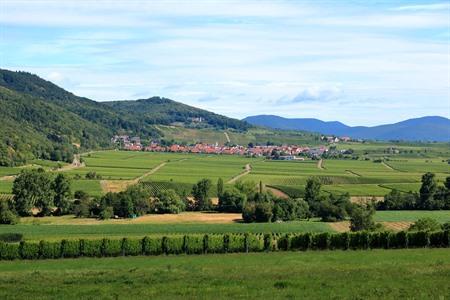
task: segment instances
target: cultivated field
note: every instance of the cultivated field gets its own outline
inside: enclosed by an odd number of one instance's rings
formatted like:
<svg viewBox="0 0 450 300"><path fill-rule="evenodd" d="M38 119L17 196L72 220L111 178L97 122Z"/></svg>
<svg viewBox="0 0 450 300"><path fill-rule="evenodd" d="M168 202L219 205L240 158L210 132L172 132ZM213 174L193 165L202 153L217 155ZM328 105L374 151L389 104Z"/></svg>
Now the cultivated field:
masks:
<svg viewBox="0 0 450 300"><path fill-rule="evenodd" d="M401 298L444 299L450 295L450 257L447 249L409 249L401 250L326 251L264 253L145 257L89 258L54 260L28 261L0 261L0 289L4 299L80 299L91 298L114 299L135 298L192 299L219 298L282 299L291 298L320 299L397 299Z"/></svg>

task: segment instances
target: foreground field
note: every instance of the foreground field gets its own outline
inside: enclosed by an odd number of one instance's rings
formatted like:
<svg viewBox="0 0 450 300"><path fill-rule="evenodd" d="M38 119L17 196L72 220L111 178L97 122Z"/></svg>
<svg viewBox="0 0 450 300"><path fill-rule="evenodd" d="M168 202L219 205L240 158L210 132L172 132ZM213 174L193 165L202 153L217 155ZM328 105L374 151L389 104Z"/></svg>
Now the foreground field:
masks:
<svg viewBox="0 0 450 300"><path fill-rule="evenodd" d="M187 256L133 257L93 259L88 258L59 260L0 262L0 290L3 298L10 299L26 298L65 299L95 298L108 299L154 298L173 299L238 298L283 299L287 298L362 299L387 299L410 298L444 299L450 295L450 257L447 249L416 249L410 250L330 251L267 253Z"/></svg>

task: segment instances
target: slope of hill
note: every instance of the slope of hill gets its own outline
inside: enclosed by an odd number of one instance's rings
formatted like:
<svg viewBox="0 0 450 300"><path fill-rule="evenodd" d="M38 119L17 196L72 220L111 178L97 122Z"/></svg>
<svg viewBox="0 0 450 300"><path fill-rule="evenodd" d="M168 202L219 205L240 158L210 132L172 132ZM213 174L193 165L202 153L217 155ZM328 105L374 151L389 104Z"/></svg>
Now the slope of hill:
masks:
<svg viewBox="0 0 450 300"><path fill-rule="evenodd" d="M349 136L356 138L379 140L394 140L417 141L450 141L450 120L446 118L437 116L432 116L406 120L398 123L382 125L372 127L358 126L354 127L348 126L340 122L327 122L316 119L289 119L271 115L259 115L245 118L244 120L254 125L263 126L276 129L291 130L301 130L341 136Z"/></svg>
<svg viewBox="0 0 450 300"><path fill-rule="evenodd" d="M77 96L35 75L25 72L16 72L0 69L0 116L2 123L0 129L0 165L20 165L33 158L39 158L70 161L74 152L78 151L78 147L85 149L92 149L109 147L111 136L118 133L123 134L138 135L145 139L164 138L164 132L157 128L156 124L168 125L177 122L178 126L207 128L213 130L217 128L244 131L251 127L248 123L229 118L163 98L154 97L149 99L133 101L118 101L103 103Z"/></svg>
<svg viewBox="0 0 450 300"><path fill-rule="evenodd" d="M157 97L153 97L148 99L131 100L104 102L102 103L114 109L115 111L132 115L135 119L148 124L156 124L169 125L175 123L181 123L185 126L201 128L210 127L221 129L225 129L230 128L238 130L247 130L252 126L246 122L230 118L197 108L165 98Z"/></svg>

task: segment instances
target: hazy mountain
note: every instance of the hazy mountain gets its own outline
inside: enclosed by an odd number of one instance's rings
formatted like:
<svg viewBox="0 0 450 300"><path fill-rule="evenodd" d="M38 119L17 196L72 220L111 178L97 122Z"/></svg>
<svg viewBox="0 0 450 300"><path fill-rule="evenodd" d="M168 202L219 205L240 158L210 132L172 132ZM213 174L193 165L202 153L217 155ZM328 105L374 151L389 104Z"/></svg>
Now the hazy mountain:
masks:
<svg viewBox="0 0 450 300"><path fill-rule="evenodd" d="M290 119L272 115L258 115L245 118L244 120L251 124L259 126L263 126L276 129L291 130L302 130L340 136L348 136L356 138L379 140L395 140L418 141L450 141L450 120L444 117L436 116L430 116L406 120L398 123L375 126L371 127L359 126L352 127L336 121L327 122L316 119L302 118Z"/></svg>

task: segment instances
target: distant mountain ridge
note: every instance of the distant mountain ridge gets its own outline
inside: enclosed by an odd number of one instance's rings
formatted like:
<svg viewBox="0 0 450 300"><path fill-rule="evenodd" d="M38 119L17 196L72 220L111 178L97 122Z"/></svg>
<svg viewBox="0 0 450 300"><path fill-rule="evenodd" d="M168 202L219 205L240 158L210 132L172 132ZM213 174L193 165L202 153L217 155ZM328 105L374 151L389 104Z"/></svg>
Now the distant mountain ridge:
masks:
<svg viewBox="0 0 450 300"><path fill-rule="evenodd" d="M450 141L450 120L444 117L436 116L429 116L411 119L392 124L388 124L370 127L364 126L349 126L337 121L333 121L329 122L311 118L285 118L273 115L257 115L248 117L243 120L253 125L285 130L299 130L339 136L349 136L353 138L369 139L374 140L393 140L416 141L435 141L446 142Z"/></svg>

